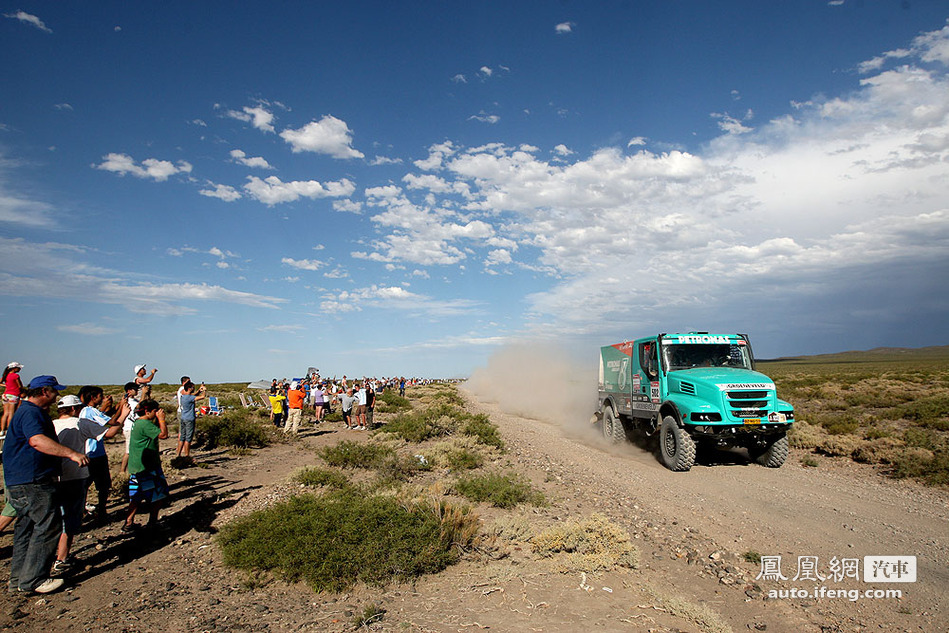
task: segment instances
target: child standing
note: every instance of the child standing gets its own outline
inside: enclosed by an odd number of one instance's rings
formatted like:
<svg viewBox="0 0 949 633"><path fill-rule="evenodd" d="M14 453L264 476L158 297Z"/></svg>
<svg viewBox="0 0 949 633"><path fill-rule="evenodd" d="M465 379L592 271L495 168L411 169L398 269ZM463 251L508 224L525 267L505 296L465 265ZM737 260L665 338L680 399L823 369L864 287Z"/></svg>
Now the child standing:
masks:
<svg viewBox="0 0 949 633"><path fill-rule="evenodd" d="M127 518L122 530L128 532L135 530L135 516L141 504L145 502L149 504L149 527L156 527L159 511L169 495L168 485L161 468L159 449L159 440L168 438L168 433L164 418L158 415L161 406L153 399L146 399L140 403L137 412L138 417L133 424L131 433L128 468L130 477L129 482L130 501Z"/></svg>
<svg viewBox="0 0 949 633"><path fill-rule="evenodd" d="M206 397L206 388L203 383L195 394L195 384L189 380L182 386L183 392L179 398L179 415L180 425L177 457L190 458L190 445L193 439L196 421L196 402Z"/></svg>
<svg viewBox="0 0 949 633"><path fill-rule="evenodd" d="M284 426L283 425L284 402L286 401L286 397L279 393L277 386L272 386L271 389L269 399L272 408L271 419L276 427Z"/></svg>
<svg viewBox="0 0 949 633"><path fill-rule="evenodd" d="M138 389L137 385L133 382L129 382L124 385L125 395L125 400L128 406L129 412L123 422L122 430L125 441L125 448L121 467L123 472L127 472L130 439L132 426L136 417L136 412L139 402L136 397Z"/></svg>

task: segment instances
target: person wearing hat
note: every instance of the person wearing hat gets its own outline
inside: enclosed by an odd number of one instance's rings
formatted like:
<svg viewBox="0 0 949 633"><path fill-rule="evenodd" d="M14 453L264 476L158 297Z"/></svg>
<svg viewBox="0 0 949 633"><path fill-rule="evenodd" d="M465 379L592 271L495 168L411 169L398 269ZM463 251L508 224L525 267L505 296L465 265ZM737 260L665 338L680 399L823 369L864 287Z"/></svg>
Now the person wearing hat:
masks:
<svg viewBox="0 0 949 633"><path fill-rule="evenodd" d="M146 365L144 364L134 366L135 377L134 381L139 387L139 391L137 395L137 400L141 401L150 398L151 388L150 382L151 383L158 369L154 367L146 377Z"/></svg>
<svg viewBox="0 0 949 633"><path fill-rule="evenodd" d="M60 576L68 572L71 565L69 554L73 538L81 526L86 495L86 480L89 476L88 466L80 466L67 459L63 459L59 484L60 504L63 517L63 525L52 570L52 576ZM78 417L84 405L80 398L74 395L67 395L58 400L58 419L54 420L54 426L60 443L78 452L84 451L87 440L101 441L115 436L122 428L122 422L129 413L129 405L126 399L121 400L120 414L111 420L108 426L104 427L90 419Z"/></svg>
<svg viewBox="0 0 949 633"><path fill-rule="evenodd" d="M24 399L12 418L3 449L3 471L10 502L17 514L10 568L9 588L13 591L44 593L55 591L63 585L63 579L48 577L62 527L56 481L61 471L62 458L66 458L80 466L88 465L87 455L58 443L54 425L47 410L56 399L59 391L65 388L54 376L44 375L32 379L24 393Z"/></svg>
<svg viewBox="0 0 949 633"><path fill-rule="evenodd" d="M291 433L295 434L299 433L304 403L306 395L304 390L300 385L298 381L294 380L290 385L287 394L288 418L284 430L285 435Z"/></svg>
<svg viewBox="0 0 949 633"><path fill-rule="evenodd" d="M4 392L2 397L3 407L2 419L0 419L0 438L4 437L10 422L19 404L21 395L23 388L19 373L24 366L18 362L14 361L9 363L3 371L2 380L4 387Z"/></svg>

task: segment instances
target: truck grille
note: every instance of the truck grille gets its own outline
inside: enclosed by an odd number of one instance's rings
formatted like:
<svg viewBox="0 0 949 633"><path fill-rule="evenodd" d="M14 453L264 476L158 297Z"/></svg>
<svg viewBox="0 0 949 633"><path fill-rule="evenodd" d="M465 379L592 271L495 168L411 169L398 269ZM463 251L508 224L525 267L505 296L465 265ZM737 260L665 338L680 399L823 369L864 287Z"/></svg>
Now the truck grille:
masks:
<svg viewBox="0 0 949 633"><path fill-rule="evenodd" d="M768 399L769 391L759 390L757 391L729 391L725 393L729 399L739 400L758 399Z"/></svg>
<svg viewBox="0 0 949 633"><path fill-rule="evenodd" d="M726 404L730 408L730 412L733 417L741 419L752 418L760 418L768 415L770 400L768 391L760 390L752 390L748 391L730 391L726 392Z"/></svg>

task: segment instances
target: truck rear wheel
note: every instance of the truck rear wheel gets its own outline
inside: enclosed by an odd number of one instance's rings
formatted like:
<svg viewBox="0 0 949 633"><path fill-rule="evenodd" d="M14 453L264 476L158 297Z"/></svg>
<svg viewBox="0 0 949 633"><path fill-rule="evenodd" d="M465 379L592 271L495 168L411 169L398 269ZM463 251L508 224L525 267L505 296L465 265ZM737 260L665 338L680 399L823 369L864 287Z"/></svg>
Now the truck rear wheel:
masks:
<svg viewBox="0 0 949 633"><path fill-rule="evenodd" d="M786 460L789 454L789 443L786 435L782 435L777 439L770 442L766 447L754 447L749 449L750 456L758 463L766 467L773 468L780 468Z"/></svg>
<svg viewBox="0 0 949 633"><path fill-rule="evenodd" d="M615 414L611 406L607 406L603 414L602 427L602 432L604 437L609 443L614 444L620 443L626 439L625 432L622 422Z"/></svg>
<svg viewBox="0 0 949 633"><path fill-rule="evenodd" d="M696 448L695 443L685 430L679 426L674 418L666 415L663 419L660 431L660 448L663 461L670 470L678 472L689 471L695 460Z"/></svg>

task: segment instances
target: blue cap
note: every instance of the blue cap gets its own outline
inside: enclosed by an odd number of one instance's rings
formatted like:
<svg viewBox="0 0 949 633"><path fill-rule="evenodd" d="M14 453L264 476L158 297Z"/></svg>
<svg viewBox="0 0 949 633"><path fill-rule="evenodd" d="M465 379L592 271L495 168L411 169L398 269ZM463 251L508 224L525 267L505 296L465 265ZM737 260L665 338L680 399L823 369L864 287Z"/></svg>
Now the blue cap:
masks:
<svg viewBox="0 0 949 633"><path fill-rule="evenodd" d="M48 375L41 376L38 376L32 379L29 384L27 389L35 389L43 387L50 387L59 391L67 388L65 385L60 385L56 377Z"/></svg>

